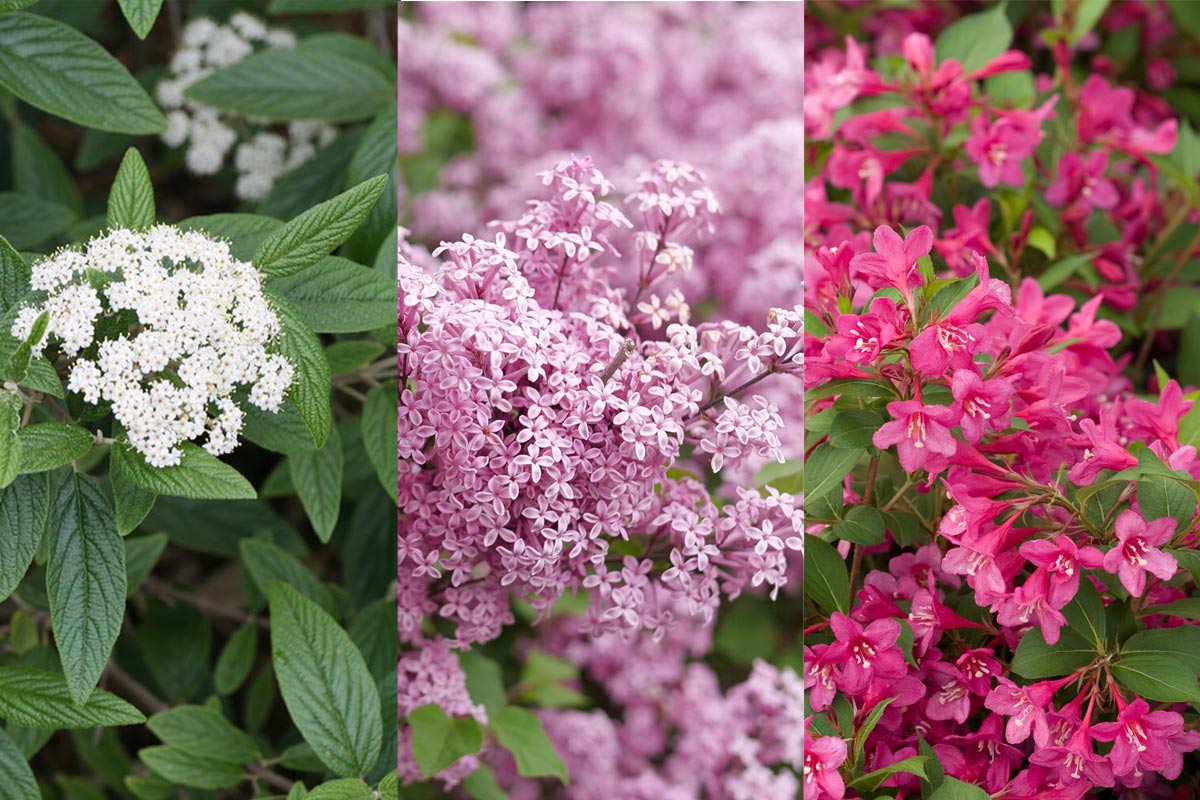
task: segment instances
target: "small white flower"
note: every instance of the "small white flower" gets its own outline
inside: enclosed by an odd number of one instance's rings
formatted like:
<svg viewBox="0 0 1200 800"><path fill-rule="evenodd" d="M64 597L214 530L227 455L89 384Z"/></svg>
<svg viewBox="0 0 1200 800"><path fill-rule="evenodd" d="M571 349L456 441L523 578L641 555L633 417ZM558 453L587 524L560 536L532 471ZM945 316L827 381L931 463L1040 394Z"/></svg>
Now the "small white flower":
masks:
<svg viewBox="0 0 1200 800"><path fill-rule="evenodd" d="M252 265L234 259L226 242L161 224L144 233L118 228L92 240L82 252L65 249L33 265L31 285L49 293L43 304L20 309L11 329L14 336L26 338L40 313L48 312L48 340L58 342L67 356L77 357L68 374L68 389L91 403L108 402L132 443L153 467L176 465L182 455L178 444L207 435L204 446L215 455L235 449L245 416L231 397L243 386L249 387L249 402L267 411L278 411L295 376L292 364L271 349L282 325L262 292L261 278ZM105 332L97 322L128 311L137 319L128 333ZM88 271L110 273L112 278L99 292L88 278Z"/></svg>

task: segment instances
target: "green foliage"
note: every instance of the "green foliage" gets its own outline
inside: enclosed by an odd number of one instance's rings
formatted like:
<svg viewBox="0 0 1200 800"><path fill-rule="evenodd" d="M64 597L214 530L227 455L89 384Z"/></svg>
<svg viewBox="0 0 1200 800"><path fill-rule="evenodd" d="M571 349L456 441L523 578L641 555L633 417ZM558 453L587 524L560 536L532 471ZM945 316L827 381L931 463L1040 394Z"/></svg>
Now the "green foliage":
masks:
<svg viewBox="0 0 1200 800"><path fill-rule="evenodd" d="M299 46L214 72L197 91L218 91L222 107L247 109L255 118L321 120L339 127L335 142L281 177L271 195L253 207L236 202L234 168L209 176L188 175L183 154L158 140L167 123L152 97L177 42L162 0L123 0L110 4L0 0L0 85L5 111L0 123L8 167L0 170L0 632L0 798L153 798L330 797L399 797L396 766L395 437L395 196L395 62L361 10L371 4L386 29L395 26L395 3L345 3L277 10L307 16L269 21L298 35ZM235 257L257 265L283 328L274 347L295 366L295 379L277 415L235 397L247 418L237 450L217 458L197 443L182 444L179 465L156 469L131 444L106 401L88 404L66 386L72 362L52 337L43 356L35 354L50 319L40 318L27 342L10 334L22 305L41 301L30 285L31 264L62 247L77 247L108 226L144 230L160 222L226 239ZM224 19L238 7L262 14L252 3L184 3L185 15ZM125 334L129 320L105 318L101 324Z"/></svg>
<svg viewBox="0 0 1200 800"><path fill-rule="evenodd" d="M407 724L411 727L413 755L423 776L430 777L455 763L462 757L479 752L483 742L483 729L475 719L468 717L451 718L438 706L430 704L415 709L407 716Z"/></svg>

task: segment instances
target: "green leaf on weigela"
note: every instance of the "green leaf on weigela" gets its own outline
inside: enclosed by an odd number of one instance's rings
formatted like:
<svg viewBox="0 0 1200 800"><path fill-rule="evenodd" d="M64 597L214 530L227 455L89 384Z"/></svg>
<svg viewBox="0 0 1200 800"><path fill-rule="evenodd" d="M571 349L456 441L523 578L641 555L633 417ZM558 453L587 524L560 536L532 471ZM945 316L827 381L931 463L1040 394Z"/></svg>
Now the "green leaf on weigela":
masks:
<svg viewBox="0 0 1200 800"><path fill-rule="evenodd" d="M925 756L913 756L871 772L854 779L847 787L862 792L872 792L880 786L889 778L901 772L916 775L922 778L926 778L925 765L929 759Z"/></svg>
<svg viewBox="0 0 1200 800"><path fill-rule="evenodd" d="M1057 644L1047 645L1039 628L1033 628L1024 634L1016 650L1012 663L1012 671L1023 677L1036 680L1067 675L1086 666L1097 658L1096 647L1072 628L1062 628Z"/></svg>
<svg viewBox="0 0 1200 800"><path fill-rule="evenodd" d="M805 464L805 479L804 486L806 503L814 503L827 494L842 491L844 479L863 456L863 450L854 448L839 448L827 443L819 446L810 454Z"/></svg>
<svg viewBox="0 0 1200 800"><path fill-rule="evenodd" d="M41 16L20 12L0 16L0 82L22 100L47 112L87 127L110 131L137 134L157 134L166 129L166 121L154 102L120 62L97 43L69 25Z"/></svg>
<svg viewBox="0 0 1200 800"><path fill-rule="evenodd" d="M126 152L116 175L109 195L106 221L109 228L127 228L135 230L144 230L153 226L156 221L155 202L153 188L147 167L138 151L131 147Z"/></svg>
<svg viewBox="0 0 1200 800"><path fill-rule="evenodd" d="M0 528L3 532L3 556L0 560L0 601L6 600L16 588L24 576L41 542L48 517L50 502L50 484L47 474L18 476L8 487L0 490Z"/></svg>
<svg viewBox="0 0 1200 800"><path fill-rule="evenodd" d="M179 465L153 468L140 453L124 443L117 443L112 446L111 459L124 476L141 489L155 494L194 499L221 500L252 499L258 497L254 487L236 470L194 443L184 442L179 445L182 455Z"/></svg>
<svg viewBox="0 0 1200 800"><path fill-rule="evenodd" d="M1183 663L1196 675L1200 675L1200 626L1192 625L1184 625L1176 627L1142 630L1129 637L1121 646L1121 652L1126 655L1156 655L1165 656Z"/></svg>
<svg viewBox="0 0 1200 800"><path fill-rule="evenodd" d="M991 796L988 792L978 786L950 777L946 777L942 785L929 796L929 800L990 800Z"/></svg>
<svg viewBox="0 0 1200 800"><path fill-rule="evenodd" d="M290 475L305 512L319 539L323 542L328 542L332 535L340 513L344 464L344 456L340 437L337 428L332 428L329 436L321 449L308 453L299 453L288 457Z"/></svg>
<svg viewBox="0 0 1200 800"><path fill-rule="evenodd" d="M1013 29L1005 13L1004 2L985 11L964 16L945 28L937 38L935 47L938 63L953 59L960 61L964 75L975 72L1006 51L1012 43Z"/></svg>
<svg viewBox="0 0 1200 800"><path fill-rule="evenodd" d="M22 473L33 473L49 471L70 463L87 454L94 444L94 437L80 426L61 422L49 422L29 425L18 431L21 448L21 461L20 468Z"/></svg>
<svg viewBox="0 0 1200 800"><path fill-rule="evenodd" d="M1134 652L1125 655L1111 667L1113 677L1119 684L1145 699L1164 702L1200 702L1200 687L1195 673L1183 661L1164 655Z"/></svg>
<svg viewBox="0 0 1200 800"><path fill-rule="evenodd" d="M511 753L516 760L518 773L524 777L556 776L563 785L569 785L568 773L547 735L540 719L533 711L517 706L507 706L490 722L489 727L500 745Z"/></svg>
<svg viewBox="0 0 1200 800"><path fill-rule="evenodd" d="M875 507L868 505L857 505L850 508L843 520L836 523L831 527L831 532L838 540L864 545L876 545L882 543L886 537L885 525L882 515Z"/></svg>
<svg viewBox="0 0 1200 800"><path fill-rule="evenodd" d="M207 706L184 705L152 715L146 726L165 743L193 756L236 764L245 764L257 759L259 748L254 739L236 727L218 711Z"/></svg>
<svg viewBox="0 0 1200 800"><path fill-rule="evenodd" d="M348 635L327 612L295 590L277 581L270 589L271 636L273 659L277 680L292 721L323 763L338 777L364 777L378 758L383 741L382 718L379 694L362 657Z"/></svg>
<svg viewBox="0 0 1200 800"><path fill-rule="evenodd" d="M138 724L145 722L145 717L132 706L120 698L101 689L95 689L84 703L77 703L72 697L63 675L24 667L0 667L0 717L20 726L53 729L105 727Z"/></svg>
<svg viewBox="0 0 1200 800"><path fill-rule="evenodd" d="M153 26L158 16L164 0L117 0L123 15L138 38L144 40Z"/></svg>
<svg viewBox="0 0 1200 800"><path fill-rule="evenodd" d="M254 265L267 276L280 278L293 275L315 264L345 242L360 225L378 199L387 181L387 175L378 175L302 213L269 235L260 245L253 258Z"/></svg>
<svg viewBox="0 0 1200 800"><path fill-rule="evenodd" d="M258 630L256 623L248 622L239 627L229 639L217 660L214 676L214 688L220 695L227 696L235 692L242 685L252 669L257 650Z"/></svg>
<svg viewBox="0 0 1200 800"><path fill-rule="evenodd" d="M805 555L803 567L804 591L818 607L827 613L837 611L849 613L849 579L846 563L834 547L815 536L807 536L805 540Z"/></svg>
<svg viewBox="0 0 1200 800"><path fill-rule="evenodd" d="M51 511L50 549L46 575L46 586L51 614L51 623L71 697L78 703L85 703L92 693L107 663L120 630L124 612L127 584L124 544L116 530L112 507L108 500L89 478L72 472L63 483Z"/></svg>
<svg viewBox="0 0 1200 800"><path fill-rule="evenodd" d="M438 705L428 704L415 709L407 716L407 721L412 730L412 748L413 756L423 777L429 778L458 762L462 757L478 753L483 744L483 730L477 721L470 717L450 717Z"/></svg>
<svg viewBox="0 0 1200 800"><path fill-rule="evenodd" d="M398 498L397 428L398 424L398 385L396 381L389 381L373 388L369 391L363 407L362 422L363 445L380 482L395 504Z"/></svg>

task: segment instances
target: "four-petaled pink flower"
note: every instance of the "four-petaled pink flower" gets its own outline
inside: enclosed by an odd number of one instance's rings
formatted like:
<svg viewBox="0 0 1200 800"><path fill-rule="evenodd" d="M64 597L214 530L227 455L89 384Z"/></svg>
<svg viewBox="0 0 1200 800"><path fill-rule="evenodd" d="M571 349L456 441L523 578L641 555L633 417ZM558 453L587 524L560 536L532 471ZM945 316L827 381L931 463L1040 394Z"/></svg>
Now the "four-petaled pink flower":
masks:
<svg viewBox="0 0 1200 800"><path fill-rule="evenodd" d="M1172 518L1161 518L1148 522L1134 510L1126 510L1117 517L1115 527L1118 543L1106 553L1103 559L1103 567L1106 571L1117 574L1123 586L1136 598L1144 594L1147 571L1163 580L1169 580L1176 573L1178 566L1176 559L1157 547L1169 541L1175 531L1176 521Z"/></svg>
<svg viewBox="0 0 1200 800"><path fill-rule="evenodd" d="M955 454L957 444L949 430L959 422L960 413L951 407L924 404L919 400L889 402L887 409L893 420L882 425L873 436L873 444L881 450L896 444L901 466L909 473L914 473L928 465L930 473L940 471L946 465L946 458Z"/></svg>

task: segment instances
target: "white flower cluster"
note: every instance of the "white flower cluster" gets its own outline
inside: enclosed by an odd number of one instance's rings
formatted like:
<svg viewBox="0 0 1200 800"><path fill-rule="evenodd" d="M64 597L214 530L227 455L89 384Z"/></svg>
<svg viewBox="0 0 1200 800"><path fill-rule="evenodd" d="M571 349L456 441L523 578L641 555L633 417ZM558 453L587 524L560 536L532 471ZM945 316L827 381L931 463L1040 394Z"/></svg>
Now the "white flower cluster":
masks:
<svg viewBox="0 0 1200 800"><path fill-rule="evenodd" d="M48 295L43 303L21 309L11 333L25 340L41 312L49 311L47 337L59 341L64 355L76 358L70 369L68 388L92 404L107 400L134 447L156 468L180 463L179 443L208 434L203 447L217 456L235 449L245 416L231 397L240 386L250 386L249 402L266 411L277 412L294 377L293 365L271 349L282 323L262 292L261 277L252 265L234 258L225 242L162 224L144 233L118 228L92 240L83 251L63 250L33 265L31 287Z"/></svg>
<svg viewBox="0 0 1200 800"><path fill-rule="evenodd" d="M158 101L167 112L168 128L161 137L170 148L187 145L186 160L188 169L195 175L210 175L220 170L231 149L235 149L234 165L238 175L236 192L241 199L253 201L266 196L279 176L308 159L337 136L337 128L322 122L297 121L289 124L285 135L267 130L268 121L252 118L245 120L248 125L235 125L229 115L186 98L183 91L216 70L239 61L262 49L286 49L296 46L295 36L287 30L267 28L263 22L244 12L236 12L226 26L205 18L193 20L183 30L182 45L169 64L169 76L157 86Z"/></svg>

